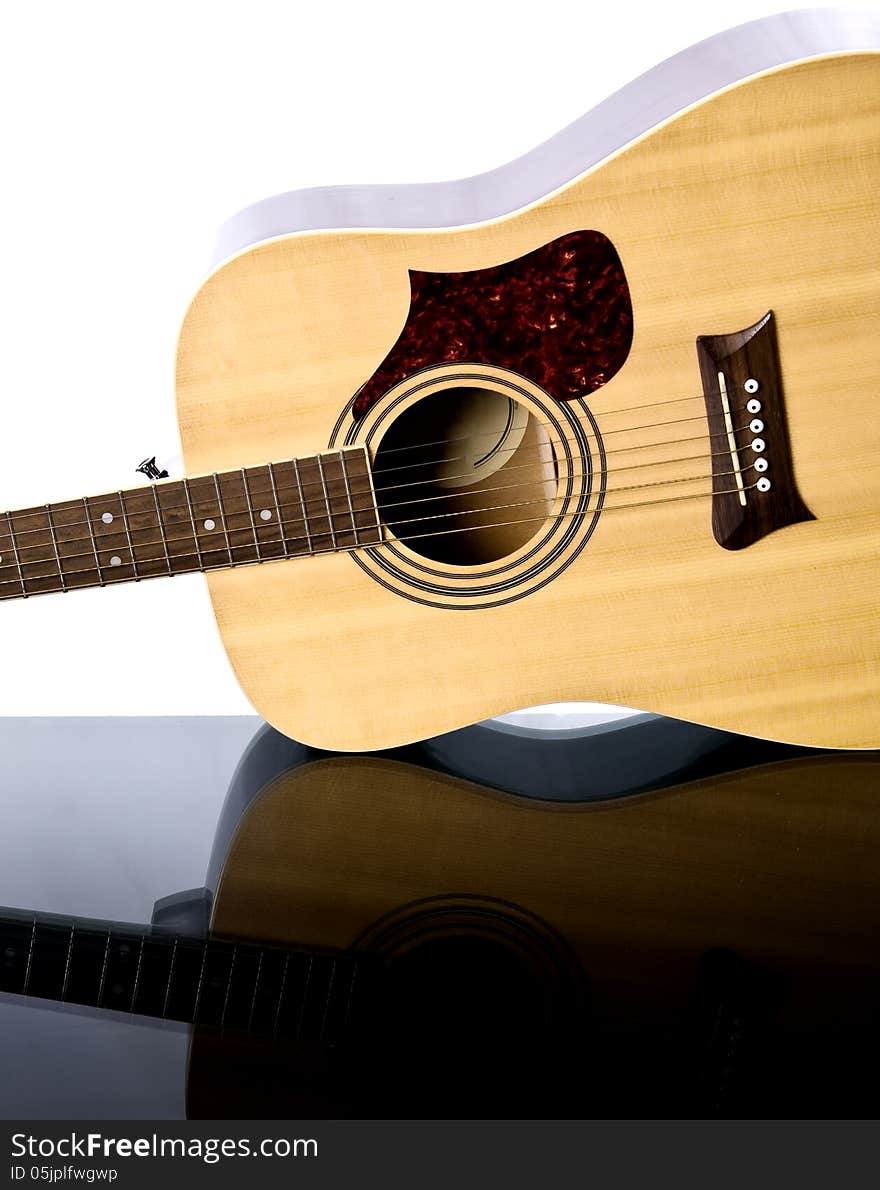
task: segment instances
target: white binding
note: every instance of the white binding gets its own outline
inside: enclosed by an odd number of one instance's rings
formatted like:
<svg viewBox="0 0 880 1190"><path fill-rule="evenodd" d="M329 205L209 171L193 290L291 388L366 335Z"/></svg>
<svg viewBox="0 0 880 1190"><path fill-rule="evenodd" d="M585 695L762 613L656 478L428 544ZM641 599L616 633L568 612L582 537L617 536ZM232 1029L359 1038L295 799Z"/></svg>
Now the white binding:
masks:
<svg viewBox="0 0 880 1190"><path fill-rule="evenodd" d="M295 232L350 228L416 228L461 226L496 219L531 204L579 176L589 168L694 103L756 74L795 62L835 53L880 51L880 13L844 9L824 8L788 12L747 23L709 38L677 54L636 79L543 144L519 158L492 171L457 181L423 184L319 187L276 195L244 208L221 227L214 255L214 266L257 243Z"/></svg>

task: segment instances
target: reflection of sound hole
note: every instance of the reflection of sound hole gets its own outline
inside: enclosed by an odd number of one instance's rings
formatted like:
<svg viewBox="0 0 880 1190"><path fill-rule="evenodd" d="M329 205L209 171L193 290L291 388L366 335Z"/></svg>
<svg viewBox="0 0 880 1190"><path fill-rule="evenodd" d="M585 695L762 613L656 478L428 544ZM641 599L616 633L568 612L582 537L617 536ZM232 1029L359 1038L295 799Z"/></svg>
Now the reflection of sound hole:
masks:
<svg viewBox="0 0 880 1190"><path fill-rule="evenodd" d="M508 1043L511 1028L518 1028L522 1034L544 1031L553 1006L545 1004L544 972L530 965L511 946L481 937L458 935L431 939L394 959L392 980L399 1016L409 1013L423 1021L430 1020L431 1028L422 1039L443 1052L453 1043L491 1047Z"/></svg>
<svg viewBox="0 0 880 1190"><path fill-rule="evenodd" d="M558 1006L548 997L547 972L529 963L526 956L502 942L484 937L462 935L430 938L393 960L389 982L391 987L389 1043L384 1052L384 1068L393 1088L406 1088L395 1108L398 1115L480 1117L531 1115L556 1112L556 1101L561 1096L570 1101L568 1054L575 1049L574 1039L563 1025L575 1030L577 1022L559 1020Z"/></svg>
<svg viewBox="0 0 880 1190"><path fill-rule="evenodd" d="M586 985L581 965L563 938L546 923L513 904L479 896L439 896L405 905L383 917L355 941L355 948L382 956L389 967L369 1037L380 1050L384 1087L371 1080L370 1092L388 1097L383 1106L393 1117L476 1118L547 1115L554 1117L570 1109L583 1076L586 1035Z"/></svg>
<svg viewBox="0 0 880 1190"><path fill-rule="evenodd" d="M544 427L527 409L499 392L477 386L438 391L409 407L390 425L376 452L374 470L378 506L386 526L415 552L431 560L456 565L475 565L496 561L516 551L537 534L552 508L557 488L557 473L553 449Z"/></svg>

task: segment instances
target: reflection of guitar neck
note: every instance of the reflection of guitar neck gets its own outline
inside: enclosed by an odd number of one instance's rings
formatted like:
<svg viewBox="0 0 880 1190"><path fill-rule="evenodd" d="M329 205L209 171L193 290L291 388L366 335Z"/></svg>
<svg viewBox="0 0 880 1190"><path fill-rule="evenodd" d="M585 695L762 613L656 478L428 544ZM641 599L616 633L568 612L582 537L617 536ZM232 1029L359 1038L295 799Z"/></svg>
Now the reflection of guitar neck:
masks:
<svg viewBox="0 0 880 1190"><path fill-rule="evenodd" d="M5 908L0 911L0 991L85 1006L103 1008L287 1040L338 1041L350 1025L355 989L363 983L364 958L349 953L288 948L178 936L129 924L87 921L52 915L36 915Z"/></svg>
<svg viewBox="0 0 880 1190"><path fill-rule="evenodd" d="M382 538L366 448L352 447L308 457L25 509L0 515L0 600L243 565L289 557L301 557L377 544Z"/></svg>

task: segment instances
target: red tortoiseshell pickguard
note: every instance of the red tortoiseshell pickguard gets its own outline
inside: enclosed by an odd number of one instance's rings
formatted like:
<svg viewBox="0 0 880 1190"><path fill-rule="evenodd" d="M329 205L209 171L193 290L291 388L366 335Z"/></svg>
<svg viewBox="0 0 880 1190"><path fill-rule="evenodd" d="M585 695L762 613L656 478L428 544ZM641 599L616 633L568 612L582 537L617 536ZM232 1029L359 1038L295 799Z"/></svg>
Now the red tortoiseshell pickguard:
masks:
<svg viewBox="0 0 880 1190"><path fill-rule="evenodd" d="M410 272L411 302L406 324L393 348L356 396L353 413L358 420L395 384L427 366L456 361L502 366L533 380L559 402L589 394L612 378L625 362L632 340L632 309L627 282L618 255L609 240L598 231L578 231L567 234L518 259L489 268L458 273Z"/></svg>

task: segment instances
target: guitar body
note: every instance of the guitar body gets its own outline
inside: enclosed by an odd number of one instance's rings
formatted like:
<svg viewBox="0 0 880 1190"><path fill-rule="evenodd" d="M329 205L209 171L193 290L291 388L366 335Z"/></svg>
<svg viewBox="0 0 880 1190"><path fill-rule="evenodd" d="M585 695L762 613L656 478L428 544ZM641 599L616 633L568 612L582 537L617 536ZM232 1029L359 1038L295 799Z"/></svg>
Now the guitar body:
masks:
<svg viewBox="0 0 880 1190"><path fill-rule="evenodd" d="M876 944L879 901L876 755L790 759L604 804L566 804L518 798L398 760L358 756L315 759L275 778L244 817L228 849L214 900L212 934L369 952L388 959L396 992L347 1083L325 1054L303 1056L275 1047L220 1040L215 1030L192 1035L188 1098L190 1115L231 1118L312 1114L407 1115L593 1115L760 1111L809 1115L825 1109L862 1111L874 1080L880 965ZM733 951L761 980L724 983L714 999L694 987L708 951ZM453 980L435 958L454 944Z"/></svg>
<svg viewBox="0 0 880 1190"><path fill-rule="evenodd" d="M878 746L880 423L876 407L880 381L880 53L821 56L751 77L695 104L532 204L473 226L416 230L317 230L276 237L229 258L204 284L185 319L179 346L177 401L188 472L207 473L317 452L346 443L366 443L374 463L393 421L427 394L461 400L476 386L524 408L578 481L588 469L595 480L590 514L569 538L494 531L492 558L455 549L438 558L386 537L365 562L345 553L214 572L207 577L221 635L241 685L259 712L280 730L317 746L370 750L442 732L526 705L586 698L627 705L760 737L830 747ZM661 500L675 458L694 482L708 474L692 436L705 433L706 405L667 403L703 393L695 340L749 329L772 310L798 517L738 549L717 541L708 499ZM553 358L524 358L516 345L529 328L502 329L502 348L486 329L487 302L523 302L543 285L556 298L556 318L578 318L575 358L559 384ZM587 231L589 289L575 312L564 279L567 246ZM634 462L644 469L626 472L627 507L615 498L614 462ZM550 483L546 522L567 516L564 492ZM564 382L581 376L590 392L574 401ZM632 499L639 482L651 485L650 500ZM493 299L491 281L500 277L507 290Z"/></svg>

